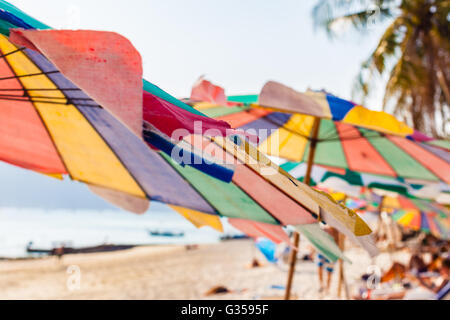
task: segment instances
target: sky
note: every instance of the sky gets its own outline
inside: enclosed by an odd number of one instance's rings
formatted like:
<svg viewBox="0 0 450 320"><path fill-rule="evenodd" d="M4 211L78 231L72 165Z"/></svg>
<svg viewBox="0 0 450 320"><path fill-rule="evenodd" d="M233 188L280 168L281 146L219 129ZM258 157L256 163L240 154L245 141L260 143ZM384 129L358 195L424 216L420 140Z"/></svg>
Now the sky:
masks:
<svg viewBox="0 0 450 320"><path fill-rule="evenodd" d="M10 2L35 18L55 28L104 30L117 32L129 38L142 55L144 67L144 77L168 92L178 97L187 97L194 82L201 75L225 88L227 95L258 93L266 81L274 79L298 90L315 89L324 89L343 98L351 99L352 84L361 63L365 60L376 45L384 26L373 27L368 34L362 35L352 33L331 41L324 32L314 28L311 11L317 0L233 0L221 1L199 0L130 0L126 1L108 0L74 0L70 1L50 0L11 0ZM21 206L85 208L101 208L106 206L103 201L90 194L84 185L68 181L63 182L0 163L0 206ZM381 95L377 94L365 105L370 109L381 110Z"/></svg>

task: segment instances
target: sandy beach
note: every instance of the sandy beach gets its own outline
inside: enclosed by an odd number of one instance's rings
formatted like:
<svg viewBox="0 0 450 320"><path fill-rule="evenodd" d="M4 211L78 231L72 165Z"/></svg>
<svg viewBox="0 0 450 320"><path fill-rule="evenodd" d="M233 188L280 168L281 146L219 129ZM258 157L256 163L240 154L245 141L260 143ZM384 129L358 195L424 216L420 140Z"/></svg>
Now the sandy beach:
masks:
<svg viewBox="0 0 450 320"><path fill-rule="evenodd" d="M271 286L285 286L287 266L278 267L267 262L249 239L215 244L202 245L193 250L188 250L183 246L166 246L142 247L120 252L79 255L67 255L60 261L55 257L33 260L11 261L0 261L0 299L263 299L283 296L283 290ZM318 292L317 267L313 262L298 262L297 272L295 276L293 292L299 299L336 299L337 271L334 278L329 294ZM357 280L372 263L370 257L359 248L349 248L345 253L354 263L345 265L345 270L350 289L354 291ZM377 265L387 268L393 259L400 262L405 262L409 256L406 252L398 252L394 256L384 253L376 258ZM206 297L205 293L212 288L219 285L227 287L233 293ZM254 257L263 263L263 267L252 269L247 267ZM73 285L73 280L79 270L80 276L79 287ZM307 250L302 246L301 251Z"/></svg>

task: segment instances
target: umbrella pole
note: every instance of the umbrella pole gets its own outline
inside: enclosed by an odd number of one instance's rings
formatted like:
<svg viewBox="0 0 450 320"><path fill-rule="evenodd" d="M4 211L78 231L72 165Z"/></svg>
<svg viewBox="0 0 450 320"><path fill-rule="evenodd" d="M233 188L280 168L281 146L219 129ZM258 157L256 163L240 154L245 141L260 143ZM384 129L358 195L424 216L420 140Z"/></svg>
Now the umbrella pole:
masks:
<svg viewBox="0 0 450 320"><path fill-rule="evenodd" d="M305 184L310 185L311 181L311 176L312 170L316 149L320 126L320 118L314 116L314 122L313 124L310 145L310 149L307 166L307 170L305 175L304 182ZM285 294L285 300L290 300L292 285L295 269L297 258L297 253L299 249L300 235L298 232L294 232L293 247L290 257L290 264Z"/></svg>
<svg viewBox="0 0 450 320"><path fill-rule="evenodd" d="M341 296L342 286L344 286L344 290L346 297L347 300L349 297L348 287L345 279L344 268L344 263L343 259L339 259L339 275L337 295L339 299ZM345 250L345 238L344 234L340 233L338 233L338 245L342 252L346 251ZM344 205L346 204L347 196L346 194L344 198L342 201Z"/></svg>
<svg viewBox="0 0 450 320"><path fill-rule="evenodd" d="M292 249L289 260L289 270L287 284L285 294L285 300L290 300L291 289L292 285L295 268L295 265L297 260L297 256L298 248L300 241L300 235L298 232L294 232L294 237L293 241L296 248L292 248Z"/></svg>
<svg viewBox="0 0 450 320"><path fill-rule="evenodd" d="M397 250L397 240L396 242L397 233L395 223L391 215L389 218L389 225L391 236L390 250L394 252Z"/></svg>
<svg viewBox="0 0 450 320"><path fill-rule="evenodd" d="M342 297L341 296L342 286L344 286L344 290L346 298L347 299L349 299L349 291L348 286L345 279L344 268L344 263L343 259L339 259L339 272L338 293L338 298ZM342 252L344 252L345 248L345 237L344 235L340 233L339 236L339 246Z"/></svg>
<svg viewBox="0 0 450 320"><path fill-rule="evenodd" d="M381 232L382 224L382 214L383 208L384 196L382 196L380 202L380 203L378 207L378 219L377 231L376 233L378 239L379 237Z"/></svg>

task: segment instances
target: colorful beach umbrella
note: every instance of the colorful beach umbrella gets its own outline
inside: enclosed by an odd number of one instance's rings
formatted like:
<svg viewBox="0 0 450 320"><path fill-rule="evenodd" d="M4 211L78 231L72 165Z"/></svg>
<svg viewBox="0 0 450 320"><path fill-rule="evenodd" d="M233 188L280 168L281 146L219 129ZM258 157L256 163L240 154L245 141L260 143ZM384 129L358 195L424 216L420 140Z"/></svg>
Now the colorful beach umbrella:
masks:
<svg viewBox="0 0 450 320"><path fill-rule="evenodd" d="M209 206L195 194L184 180L136 135L108 111L100 106L60 72L42 55L32 50L15 46L4 36L0 36L0 49L1 53L0 66L0 159L20 167L55 176L69 175L72 179L86 183L91 189L116 203L122 202L124 207L139 212L145 211L147 204L146 198L208 212ZM142 81L138 73L137 80ZM142 92L139 85L136 90ZM124 199L121 195L129 196ZM142 104L142 99L137 102Z"/></svg>
<svg viewBox="0 0 450 320"><path fill-rule="evenodd" d="M194 87L191 102L196 108L214 118L226 121L233 127L251 131L260 137L258 149L267 154L294 161L304 161L308 163L305 175L305 183L310 184L312 164L319 164L333 168L350 169L354 171L394 177L410 183L420 181L447 183L450 179L450 164L442 156L443 149L428 145L420 146L414 140L422 142L427 139L390 115L383 112L375 112L323 92L313 92L301 93L275 82L267 82L259 96L229 96L227 106L217 106L216 101L197 102L193 93L204 90L200 82ZM285 299L289 299L297 252L293 252ZM294 239L294 245L298 244L298 233Z"/></svg>
<svg viewBox="0 0 450 320"><path fill-rule="evenodd" d="M233 168L212 163L205 164L202 155L187 150L162 134L170 131L171 126L186 127L182 124L191 121L190 114L197 119L204 119L207 129L216 125L222 130L228 126L202 115L150 83L145 83L146 90L143 96L142 83L142 68L140 56L128 40L114 33L90 31L70 31L50 30L46 31L9 29L5 26L18 26L31 29L30 24L6 10L14 8L2 1L1 30L9 35L18 45L4 35L0 36L0 159L17 166L61 178L65 175L85 183L97 194L119 206L134 212L145 212L150 199L205 212L215 213L171 167L155 152L145 145L144 140L152 144L159 144L162 149L170 154L174 148L190 156L188 164L227 181L231 179ZM146 130L143 137L143 125L161 121L162 116L166 121L166 127ZM177 114L166 113L160 116L154 113L163 109L182 110ZM147 97L155 112L145 112L148 108ZM19 12L21 18L32 21L24 14ZM48 59L55 60L61 70Z"/></svg>
<svg viewBox="0 0 450 320"><path fill-rule="evenodd" d="M319 184L330 188L334 190L338 190L348 194L358 196L361 187L372 189L379 189L397 193L410 197L418 197L428 199L438 199L447 195L450 191L449 185L443 182L438 183L420 184L409 184L394 178L384 176L354 172L347 169L325 167L318 165L314 165L311 172L313 186ZM280 166L297 179L303 180L307 170L307 164L304 162L297 163L293 162L286 162Z"/></svg>
<svg viewBox="0 0 450 320"><path fill-rule="evenodd" d="M228 124L207 117L176 99L144 79L144 92L138 88L142 85L142 64L140 55L128 40L114 33L106 32L59 30L36 30L40 28L51 29L41 23L34 23L35 20L3 0L0 4L4 14L0 17L5 27L4 32L19 49L30 49L43 55L53 66L49 74L60 73L77 86L64 91L69 98L77 98L78 102L83 99L87 101L93 100L111 113L138 136L142 138L142 124L149 123L156 129L164 135L172 138L175 130L184 129L184 133L179 136L179 140L183 136L194 132L196 120L202 123L201 133L212 128L224 136L229 128ZM174 147L172 142L179 142L166 139L163 151L170 153ZM155 137L155 132L144 137L147 142L160 141L162 136ZM72 93L80 89L89 97L80 97ZM194 162L194 166L201 170L211 168ZM229 179L230 175L221 177L219 172L219 178ZM22 28L14 29L10 26ZM27 77L31 75L21 75Z"/></svg>
<svg viewBox="0 0 450 320"><path fill-rule="evenodd" d="M313 167L313 180L319 183L319 186L329 188L327 191L336 190L358 197L354 199L350 198L346 200L346 206L358 212L361 204L368 203L379 215L382 210L392 213L392 218L403 227L432 234L437 237L447 239L450 231L449 217L450 217L448 209L431 198L440 198L439 195L448 194L449 186L443 183L439 191L445 190L445 193L436 193L436 185L424 186L411 186L406 184L402 184L397 181L380 177L363 174L359 174L347 171L344 175L329 171L319 166ZM303 177L307 166L303 164L293 168L288 172L296 177ZM397 196L386 195L382 196L378 196L373 193L366 199L362 199L368 190L367 188L390 194L397 194ZM432 199L417 198L419 195L428 196ZM283 168L287 169L290 168L291 164L289 163Z"/></svg>
<svg viewBox="0 0 450 320"><path fill-rule="evenodd" d="M316 144L314 163L321 166L390 178L409 184L425 184L442 182L446 184L450 181L450 157L448 141L441 141L430 139L410 128L387 113L371 111L363 107L323 92L297 92L280 84L269 82L263 89L260 95L227 97L232 105L220 106L210 103L190 101L198 110L211 117L226 121L234 128L240 128L258 134L260 139L258 145L259 150L267 154L296 162L308 162L311 140ZM320 123L317 137L313 140L311 131L316 118ZM273 110L283 110L279 112Z"/></svg>
<svg viewBox="0 0 450 320"><path fill-rule="evenodd" d="M393 210L392 217L396 222L406 228L431 234L442 239L450 239L450 211L443 206L435 202L421 199L412 199L401 196L393 198L393 197L386 196L383 200L383 207L389 210Z"/></svg>

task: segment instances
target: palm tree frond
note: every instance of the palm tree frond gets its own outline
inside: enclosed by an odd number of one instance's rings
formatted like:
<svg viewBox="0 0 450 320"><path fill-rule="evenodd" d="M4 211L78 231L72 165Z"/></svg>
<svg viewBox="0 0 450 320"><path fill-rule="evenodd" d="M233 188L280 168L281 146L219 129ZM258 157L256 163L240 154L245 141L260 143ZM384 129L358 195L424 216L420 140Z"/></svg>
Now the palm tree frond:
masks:
<svg viewBox="0 0 450 320"><path fill-rule="evenodd" d="M333 37L337 35L341 29L351 26L356 30L362 32L366 30L369 25L381 22L388 18L392 18L394 14L392 4L396 1L390 0L361 0L357 1L341 0L321 0L313 9L314 26L317 27L324 28L329 36Z"/></svg>
<svg viewBox="0 0 450 320"><path fill-rule="evenodd" d="M367 30L370 21L378 22L395 16L369 57L361 66L360 71L355 79L352 93L354 97L359 95L363 101L375 90L377 82L381 79L385 80L384 109L403 119L416 129L437 137L450 137L450 0L423 0L369 1L322 0L318 2L313 13L316 25L325 29L332 38L339 28L348 27L361 31ZM380 14L374 20L367 4L378 5ZM356 3L360 6L352 6Z"/></svg>

